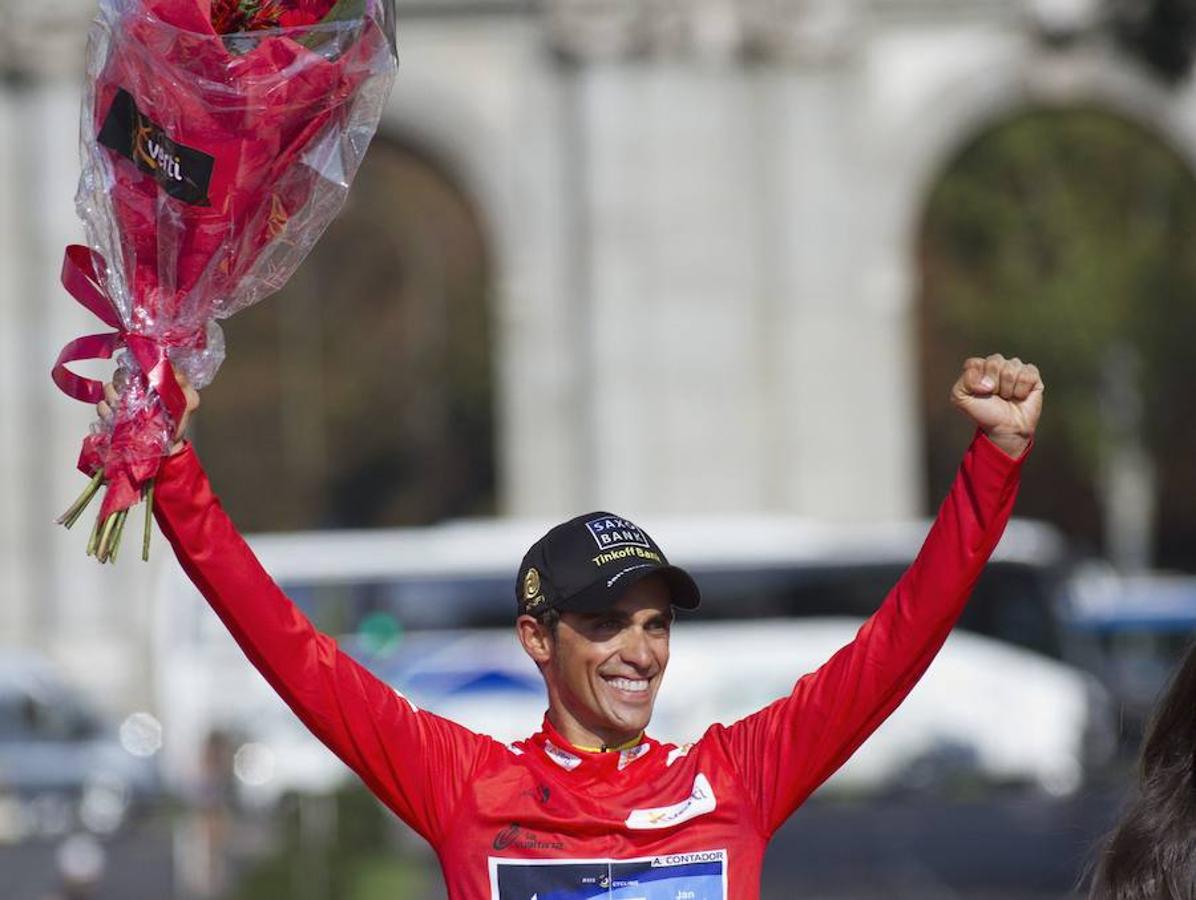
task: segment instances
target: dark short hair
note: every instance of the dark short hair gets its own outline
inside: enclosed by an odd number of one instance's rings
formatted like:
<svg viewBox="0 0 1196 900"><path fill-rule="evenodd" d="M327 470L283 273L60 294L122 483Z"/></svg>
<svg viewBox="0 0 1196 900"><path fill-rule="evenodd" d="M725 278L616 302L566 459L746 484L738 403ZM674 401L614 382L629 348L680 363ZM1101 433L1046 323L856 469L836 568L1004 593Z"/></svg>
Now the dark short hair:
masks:
<svg viewBox="0 0 1196 900"><path fill-rule="evenodd" d="M555 639L561 618L561 614L559 610L555 608L549 608L533 616L538 623L547 628L551 636Z"/></svg>

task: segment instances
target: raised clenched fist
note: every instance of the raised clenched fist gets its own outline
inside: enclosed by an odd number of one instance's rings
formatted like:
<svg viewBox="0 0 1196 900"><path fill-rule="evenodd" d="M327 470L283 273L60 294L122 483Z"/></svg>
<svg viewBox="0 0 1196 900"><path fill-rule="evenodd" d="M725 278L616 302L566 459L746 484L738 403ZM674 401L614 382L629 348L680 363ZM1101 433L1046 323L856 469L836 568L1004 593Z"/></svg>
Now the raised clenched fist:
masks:
<svg viewBox="0 0 1196 900"><path fill-rule="evenodd" d="M1018 457L1027 447L1034 434L1042 408L1044 385L1037 367L1017 358L1007 359L998 353L984 358L970 358L964 362L961 374L951 391L952 403L986 433L990 439L1011 456Z"/></svg>

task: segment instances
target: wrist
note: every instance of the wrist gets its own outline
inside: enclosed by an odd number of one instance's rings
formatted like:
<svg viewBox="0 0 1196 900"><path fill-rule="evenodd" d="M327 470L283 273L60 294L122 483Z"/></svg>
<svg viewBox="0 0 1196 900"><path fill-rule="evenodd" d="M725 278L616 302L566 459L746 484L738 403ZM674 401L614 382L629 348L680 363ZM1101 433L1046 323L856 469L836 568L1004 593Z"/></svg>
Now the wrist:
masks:
<svg viewBox="0 0 1196 900"><path fill-rule="evenodd" d="M1022 456L1032 441L1032 436L1014 432L1005 432L997 430L983 432L989 440L1011 458L1016 459Z"/></svg>

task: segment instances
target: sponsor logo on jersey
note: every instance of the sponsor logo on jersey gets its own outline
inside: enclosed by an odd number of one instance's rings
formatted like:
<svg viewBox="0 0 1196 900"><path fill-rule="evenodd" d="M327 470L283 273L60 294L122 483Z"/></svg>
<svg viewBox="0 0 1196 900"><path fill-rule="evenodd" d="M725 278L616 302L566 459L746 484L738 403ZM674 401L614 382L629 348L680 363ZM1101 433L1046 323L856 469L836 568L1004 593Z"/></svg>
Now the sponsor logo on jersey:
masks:
<svg viewBox="0 0 1196 900"><path fill-rule="evenodd" d="M685 800L671 805L648 809L632 810L629 814L625 823L628 828L639 830L661 829L668 828L702 815L712 812L716 809L716 798L707 778L703 773L697 773L690 795Z"/></svg>
<svg viewBox="0 0 1196 900"><path fill-rule="evenodd" d="M529 797L542 805L547 805L551 796L551 791L548 785L544 784L538 784L534 790L531 789L521 792L521 796L525 796Z"/></svg>
<svg viewBox="0 0 1196 900"><path fill-rule="evenodd" d="M504 851L509 849L520 850L564 850L564 843L558 840L548 840L533 832L525 830L515 822L497 832L492 842L493 849L497 851Z"/></svg>
<svg viewBox="0 0 1196 900"><path fill-rule="evenodd" d="M558 747L550 741L546 741L544 745L545 753L557 764L567 771L571 771L577 768L582 762L581 758Z"/></svg>
<svg viewBox="0 0 1196 900"><path fill-rule="evenodd" d="M622 770L632 763L639 759L651 749L651 745L647 743L642 743L634 747L621 751L618 765L618 769Z"/></svg>
<svg viewBox="0 0 1196 900"><path fill-rule="evenodd" d="M607 550L615 548L635 546L651 550L651 546L644 532L632 522L618 517L606 516L587 521L585 524L600 550Z"/></svg>

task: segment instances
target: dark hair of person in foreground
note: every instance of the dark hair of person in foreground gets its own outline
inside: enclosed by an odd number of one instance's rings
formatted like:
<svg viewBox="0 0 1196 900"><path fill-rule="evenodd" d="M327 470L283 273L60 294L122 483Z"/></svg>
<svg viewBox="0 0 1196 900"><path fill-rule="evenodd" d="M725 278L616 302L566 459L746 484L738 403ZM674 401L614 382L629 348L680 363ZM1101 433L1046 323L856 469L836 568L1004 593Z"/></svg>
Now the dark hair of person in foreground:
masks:
<svg viewBox="0 0 1196 900"><path fill-rule="evenodd" d="M1103 847L1096 864L1089 900L1196 900L1196 644L1191 645L1179 669L1154 712L1142 748L1135 795Z"/></svg>

